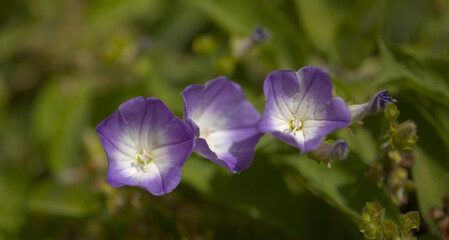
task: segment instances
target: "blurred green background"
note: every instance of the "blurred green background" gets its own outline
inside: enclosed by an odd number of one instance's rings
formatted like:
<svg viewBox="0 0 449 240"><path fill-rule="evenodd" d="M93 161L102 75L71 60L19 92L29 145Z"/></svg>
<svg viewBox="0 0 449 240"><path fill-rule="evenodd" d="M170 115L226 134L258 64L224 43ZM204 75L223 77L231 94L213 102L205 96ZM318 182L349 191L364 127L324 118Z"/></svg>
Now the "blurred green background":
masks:
<svg viewBox="0 0 449 240"><path fill-rule="evenodd" d="M441 198L449 192L449 3L443 0L176 0L19 0L9 1L1 0L0 5L0 239L364 239L357 226L361 223L361 211L366 202L379 201L386 210L386 217L397 222L399 213L414 210L421 211L422 221L418 239L438 239L439 229L426 213L433 207L441 207ZM390 198L386 185L378 186L364 175L378 159L382 136L382 114L365 119L364 124L352 127L353 137L347 130L340 130L332 137L345 139L352 150L347 160L334 163L331 170L312 161L293 148L266 135L259 142L253 166L236 176L209 161L194 155L187 160L182 181L172 193L157 198L136 187L111 188L105 181L107 161L95 130L96 125L113 113L122 102L137 96L158 97L178 116L182 117L183 102L180 93L188 84L205 82L222 74L242 85L249 100L262 112L265 101L262 90L263 80L269 72L279 69L297 69L306 65L313 65L326 69L332 76L336 94L353 103L363 103L379 90L386 89L398 100L401 121L412 119L418 126L419 140L412 155L415 160L408 173L416 188L406 203L399 206ZM252 31L260 25L269 31L269 38L259 43L251 41Z"/></svg>

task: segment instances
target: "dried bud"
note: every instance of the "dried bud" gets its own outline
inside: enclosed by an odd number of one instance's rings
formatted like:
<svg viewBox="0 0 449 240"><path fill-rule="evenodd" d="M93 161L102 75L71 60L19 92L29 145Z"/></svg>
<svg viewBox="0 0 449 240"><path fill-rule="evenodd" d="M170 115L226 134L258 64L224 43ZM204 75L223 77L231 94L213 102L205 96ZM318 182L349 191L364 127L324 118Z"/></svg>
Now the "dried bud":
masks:
<svg viewBox="0 0 449 240"><path fill-rule="evenodd" d="M434 220L443 218L446 214L445 211L439 208L431 208L428 213L428 215L429 219Z"/></svg>
<svg viewBox="0 0 449 240"><path fill-rule="evenodd" d="M443 198L442 203L443 203L443 207L449 214L449 195L445 195Z"/></svg>

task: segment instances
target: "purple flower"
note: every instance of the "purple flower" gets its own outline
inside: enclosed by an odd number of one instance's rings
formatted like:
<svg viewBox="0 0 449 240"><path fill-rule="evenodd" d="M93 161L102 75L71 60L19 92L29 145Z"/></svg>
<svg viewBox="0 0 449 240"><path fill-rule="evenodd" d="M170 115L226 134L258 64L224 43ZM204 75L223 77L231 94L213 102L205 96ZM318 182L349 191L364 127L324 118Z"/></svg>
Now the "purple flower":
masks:
<svg viewBox="0 0 449 240"><path fill-rule="evenodd" d="M263 132L271 134L275 137L285 142L298 148L303 152L308 152L317 148L321 143L323 137L338 129L346 127L349 125L351 117L348 107L343 99L336 97L332 97L332 84L329 74L325 71L315 67L308 66L302 68L297 72L290 70L281 70L270 73L265 80L264 85L264 91L267 103L262 117L257 127Z"/></svg>
<svg viewBox="0 0 449 240"><path fill-rule="evenodd" d="M158 99L152 98L137 97L127 101L120 105L118 111L114 112L111 116L98 125L96 129L108 158L109 165L107 175L107 182L114 187L118 187L126 185L135 186L148 190L152 195L160 195L171 192L180 182L182 174L181 168L193 150L194 142L193 134L185 122L177 117Z"/></svg>
<svg viewBox="0 0 449 240"><path fill-rule="evenodd" d="M260 118L260 114L246 98L240 86L224 77L219 77L208 82L204 85L190 85L183 91L184 103L184 119L193 131L196 138L196 144L195 151L204 157L226 168L235 173L244 170L250 166L254 157L254 148L262 135L255 127Z"/></svg>
<svg viewBox="0 0 449 240"><path fill-rule="evenodd" d="M388 92L384 90L379 92L375 95L372 97L370 101L363 104L353 105L349 105L349 107L351 114L351 124L359 122L366 116L370 114L374 114L385 109L391 102L396 102L396 100L389 96L387 96Z"/></svg>

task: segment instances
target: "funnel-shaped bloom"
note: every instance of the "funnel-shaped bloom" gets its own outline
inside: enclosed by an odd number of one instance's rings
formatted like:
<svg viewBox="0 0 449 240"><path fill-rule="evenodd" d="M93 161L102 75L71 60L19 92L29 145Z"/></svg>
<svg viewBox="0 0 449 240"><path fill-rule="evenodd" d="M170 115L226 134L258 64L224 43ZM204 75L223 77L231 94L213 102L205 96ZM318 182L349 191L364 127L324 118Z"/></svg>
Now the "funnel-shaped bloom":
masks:
<svg viewBox="0 0 449 240"><path fill-rule="evenodd" d="M392 102L396 102L396 100L386 94L389 92L384 90L379 92L375 95L372 97L370 101L362 104L353 105L349 105L349 107L351 114L351 124L359 122L366 116L370 114L374 114L379 112L383 110Z"/></svg>
<svg viewBox="0 0 449 240"><path fill-rule="evenodd" d="M303 152L308 152L317 148L320 144L324 136L329 134L338 129L346 127L350 124L351 116L348 107L343 99L336 97L332 97L332 84L329 74L324 70L314 67L309 66L301 68L298 72L291 70L281 70L270 73L265 80L264 85L264 93L267 101L263 115L257 127L263 132L271 134L275 137L285 142L298 148Z"/></svg>
<svg viewBox="0 0 449 240"><path fill-rule="evenodd" d="M135 186L145 189L154 195L160 195L171 192L180 182L182 173L181 168L188 157L193 151L194 143L193 134L185 122L174 115L159 99L139 97L127 101L120 105L118 110L97 126L97 132L100 136L100 140L107 155L109 164L107 175L107 182L114 187L118 187L126 185Z"/></svg>
<svg viewBox="0 0 449 240"><path fill-rule="evenodd" d="M226 168L235 173L244 170L250 166L254 157L254 148L262 135L255 127L260 118L260 114L246 98L240 86L224 77L219 77L208 82L204 85L190 85L183 91L184 103L184 119L193 131L196 138L196 144L195 151L204 157Z"/></svg>

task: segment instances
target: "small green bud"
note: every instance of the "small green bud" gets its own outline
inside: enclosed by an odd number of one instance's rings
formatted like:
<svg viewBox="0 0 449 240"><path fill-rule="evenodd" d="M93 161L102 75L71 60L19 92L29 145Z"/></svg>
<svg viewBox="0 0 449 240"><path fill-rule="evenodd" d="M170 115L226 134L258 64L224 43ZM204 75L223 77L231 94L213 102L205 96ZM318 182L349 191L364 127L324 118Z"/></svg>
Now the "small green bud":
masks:
<svg viewBox="0 0 449 240"><path fill-rule="evenodd" d="M411 150L411 144L415 143L416 142L418 138L416 134L416 128L417 128L416 124L412 121L406 121L402 123L399 126L392 130L390 141L393 148L400 150Z"/></svg>
<svg viewBox="0 0 449 240"><path fill-rule="evenodd" d="M387 220L383 222L382 228L384 235L383 234L384 238L382 239L387 240L395 240L398 234L397 230L398 228L399 227L390 220Z"/></svg>
<svg viewBox="0 0 449 240"><path fill-rule="evenodd" d="M390 178L390 182L393 184L400 184L404 182L408 179L408 172L405 168L399 167L392 171Z"/></svg>
<svg viewBox="0 0 449 240"><path fill-rule="evenodd" d="M404 234L408 232L413 229L419 229L420 221L419 212L415 211L411 211L404 215L401 215L400 218L400 231Z"/></svg>
<svg viewBox="0 0 449 240"><path fill-rule="evenodd" d="M235 59L229 56L224 56L216 60L215 65L215 70L218 75L231 75L235 70Z"/></svg>
<svg viewBox="0 0 449 240"><path fill-rule="evenodd" d="M389 104L385 110L385 115L388 120L392 123L397 119L400 113L395 104Z"/></svg>
<svg viewBox="0 0 449 240"><path fill-rule="evenodd" d="M384 210L378 202L374 203L370 202L368 202L362 212L362 215L363 219L369 222L374 222L379 224L382 223L384 212Z"/></svg>
<svg viewBox="0 0 449 240"><path fill-rule="evenodd" d="M362 232L366 240L414 240L416 239L410 231L410 230L414 229L418 229L419 225L419 212L409 212L406 214L400 216L400 226L398 227L393 221L389 220L383 220L384 210L379 203L367 203L362 213L362 217L366 221L359 226L360 232Z"/></svg>
<svg viewBox="0 0 449 240"><path fill-rule="evenodd" d="M208 35L202 35L197 37L196 37L193 42L192 47L195 52L197 54L206 56L211 54L216 50L218 45L217 42L212 36Z"/></svg>
<svg viewBox="0 0 449 240"><path fill-rule="evenodd" d="M366 239L373 240L378 239L377 236L381 233L378 228L378 227L375 223L369 222L367 223L365 223L360 226L360 230L363 234L365 238Z"/></svg>
<svg viewBox="0 0 449 240"><path fill-rule="evenodd" d="M399 164L402 158L401 152L397 150L391 150L393 151L389 151L388 154L389 159L393 160L396 164Z"/></svg>

